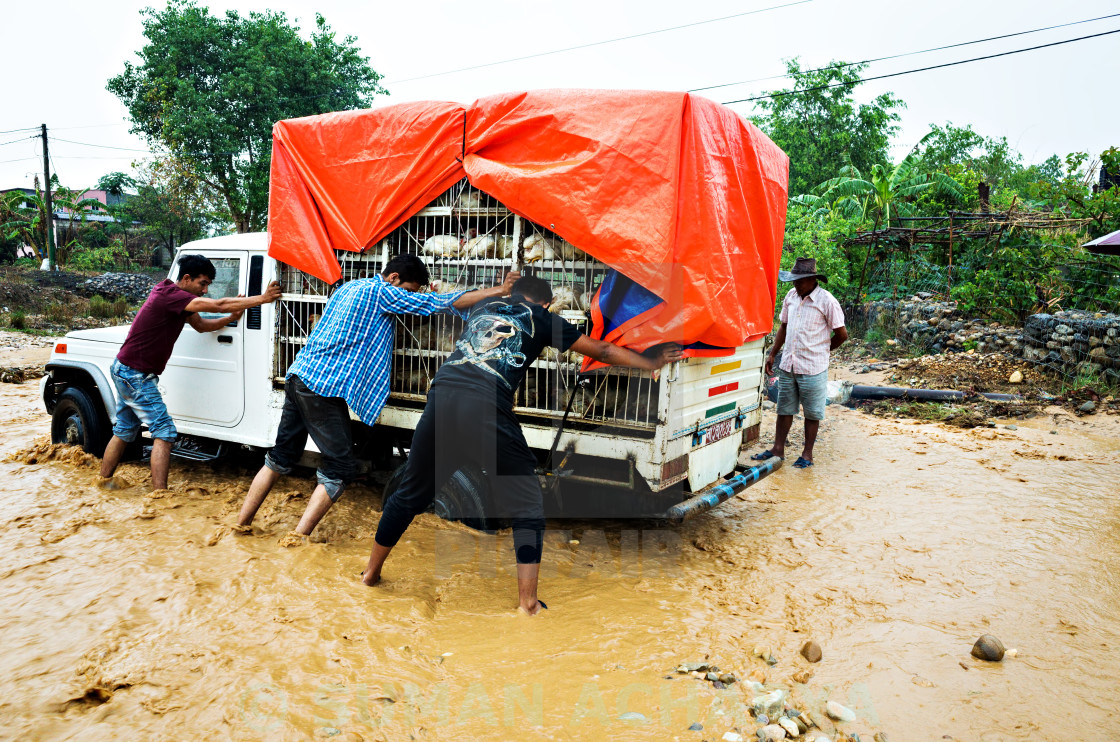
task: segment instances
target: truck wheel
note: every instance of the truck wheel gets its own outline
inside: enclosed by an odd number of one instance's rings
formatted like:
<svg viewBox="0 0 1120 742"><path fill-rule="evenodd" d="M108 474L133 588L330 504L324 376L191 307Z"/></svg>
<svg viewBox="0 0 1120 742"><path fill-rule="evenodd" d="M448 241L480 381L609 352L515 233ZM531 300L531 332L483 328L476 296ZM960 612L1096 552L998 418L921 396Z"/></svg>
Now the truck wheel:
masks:
<svg viewBox="0 0 1120 742"><path fill-rule="evenodd" d="M467 466L455 472L436 496L434 504L434 513L446 520L456 520L476 530L489 530L493 528L487 518L485 504L489 499L489 484L484 474L474 466Z"/></svg>
<svg viewBox="0 0 1120 742"><path fill-rule="evenodd" d="M390 495L398 489L403 479L407 464L401 464L393 471L383 488L382 495L382 509Z"/></svg>
<svg viewBox="0 0 1120 742"><path fill-rule="evenodd" d="M109 427L107 418L85 389L71 386L61 394L53 412L51 430L53 443L64 443L70 445L79 445L88 453L101 457L109 440Z"/></svg>

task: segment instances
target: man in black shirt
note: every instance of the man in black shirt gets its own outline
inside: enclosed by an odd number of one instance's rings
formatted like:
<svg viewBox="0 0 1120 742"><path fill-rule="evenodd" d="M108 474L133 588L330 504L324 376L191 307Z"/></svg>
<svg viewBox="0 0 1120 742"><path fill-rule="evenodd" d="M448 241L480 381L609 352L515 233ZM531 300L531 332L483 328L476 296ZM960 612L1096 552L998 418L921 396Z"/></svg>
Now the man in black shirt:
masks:
<svg viewBox="0 0 1120 742"><path fill-rule="evenodd" d="M537 461L528 446L513 411L514 394L532 363L548 345L562 352L572 350L606 364L654 370L681 358L681 346L667 342L640 354L584 335L579 329L547 310L552 300L551 286L540 278L523 277L514 284L511 297L481 302L472 310L456 348L434 376L423 415L416 428L405 472L398 489L386 499L363 582L372 586L379 581L384 562L415 516L429 508L437 492L456 470L473 463L489 474L500 504L512 523L516 557L520 608L532 616L544 607L536 597L544 528L543 496L535 471Z"/></svg>

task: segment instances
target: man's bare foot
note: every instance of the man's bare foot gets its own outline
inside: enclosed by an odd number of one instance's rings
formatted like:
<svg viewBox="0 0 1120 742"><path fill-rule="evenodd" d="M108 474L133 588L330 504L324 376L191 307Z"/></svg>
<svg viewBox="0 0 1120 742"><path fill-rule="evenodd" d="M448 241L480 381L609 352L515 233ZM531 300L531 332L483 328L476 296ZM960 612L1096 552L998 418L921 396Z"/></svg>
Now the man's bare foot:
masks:
<svg viewBox="0 0 1120 742"><path fill-rule="evenodd" d="M306 545L308 542L307 537L295 531L290 531L289 533L279 539L278 544L284 547L298 547Z"/></svg>
<svg viewBox="0 0 1120 742"><path fill-rule="evenodd" d="M537 600L529 607L523 604L519 605L519 612L521 612L531 616L536 615L541 612L541 610L547 608L541 601Z"/></svg>
<svg viewBox="0 0 1120 742"><path fill-rule="evenodd" d="M368 586L374 586L380 582L381 577L379 572L375 573L363 572L360 577L362 583Z"/></svg>
<svg viewBox="0 0 1120 742"><path fill-rule="evenodd" d="M238 524L231 526L232 532L241 535L252 535L252 527L249 525L245 525Z"/></svg>

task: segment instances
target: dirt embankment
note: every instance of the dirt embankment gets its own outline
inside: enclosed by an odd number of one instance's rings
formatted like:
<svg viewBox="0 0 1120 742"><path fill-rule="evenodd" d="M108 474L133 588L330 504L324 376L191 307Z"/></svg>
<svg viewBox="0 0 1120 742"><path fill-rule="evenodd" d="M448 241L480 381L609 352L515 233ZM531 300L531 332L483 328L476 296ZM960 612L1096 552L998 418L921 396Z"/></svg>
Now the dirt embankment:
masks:
<svg viewBox="0 0 1120 742"><path fill-rule="evenodd" d="M1082 385L1045 367L1004 352L979 353L975 351L883 359L876 357L865 344L855 341L838 355L832 370L835 378L862 385L962 391L967 395L963 401L950 403L921 401L906 398L872 401L853 401L851 405L874 415L885 417L901 417L943 422L965 428L991 425L994 418L1038 416L1045 407L1059 406L1076 415L1105 414L1120 415L1120 393L1107 386ZM1010 401L991 401L982 397L983 392L1016 395L1021 399Z"/></svg>
<svg viewBox="0 0 1120 742"><path fill-rule="evenodd" d="M0 383L16 383L39 377L58 337L70 331L128 323L157 279L147 274L52 272L10 267L0 267Z"/></svg>
<svg viewBox="0 0 1120 742"><path fill-rule="evenodd" d="M106 326L127 322L157 279L145 274L55 272L35 270L19 267L2 267L0 271L0 328L46 335L60 335L72 330Z"/></svg>

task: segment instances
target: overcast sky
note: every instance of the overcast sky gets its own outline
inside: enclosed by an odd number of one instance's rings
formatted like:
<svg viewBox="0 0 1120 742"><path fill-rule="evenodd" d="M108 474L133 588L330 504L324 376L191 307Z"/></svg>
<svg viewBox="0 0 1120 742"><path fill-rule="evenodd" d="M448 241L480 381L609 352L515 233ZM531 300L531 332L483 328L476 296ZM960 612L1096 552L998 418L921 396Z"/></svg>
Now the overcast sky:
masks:
<svg viewBox="0 0 1120 742"><path fill-rule="evenodd" d="M306 35L318 10L340 35L353 34L392 94L378 104L424 99L468 102L487 94L533 88L577 87L685 90L782 74L784 58L801 57L804 67L887 56L1119 13L1120 2L1099 0L1058 3L1035 0L800 0L766 0L715 0L622 2L613 0L409 2L323 0L307 3L274 0L270 2L209 2L211 12L274 9L298 21ZM4 2L0 47L5 53L0 133L0 188L31 185L34 174L42 171L41 140L22 138L35 132L7 131L46 123L51 133L51 154L63 185L90 186L104 173L128 169L143 153L83 146L62 141L146 150L144 141L128 133L125 109L104 86L144 44L139 10L152 2L57 0L53 2ZM897 159L935 123L971 124L981 135L1006 137L1029 163L1074 151L1099 152L1120 142L1120 98L1115 91L1120 64L1120 33L1056 47L867 83L856 91L862 102L889 90L908 103L893 152ZM881 75L1120 29L1120 16L1090 23L876 63L863 75ZM704 90L711 99L724 103L783 86L782 80ZM451 74L443 72L635 35L640 37ZM732 109L750 115L752 103L732 104ZM756 10L763 12L705 23L701 22ZM660 33L648 33L685 24L696 24Z"/></svg>

